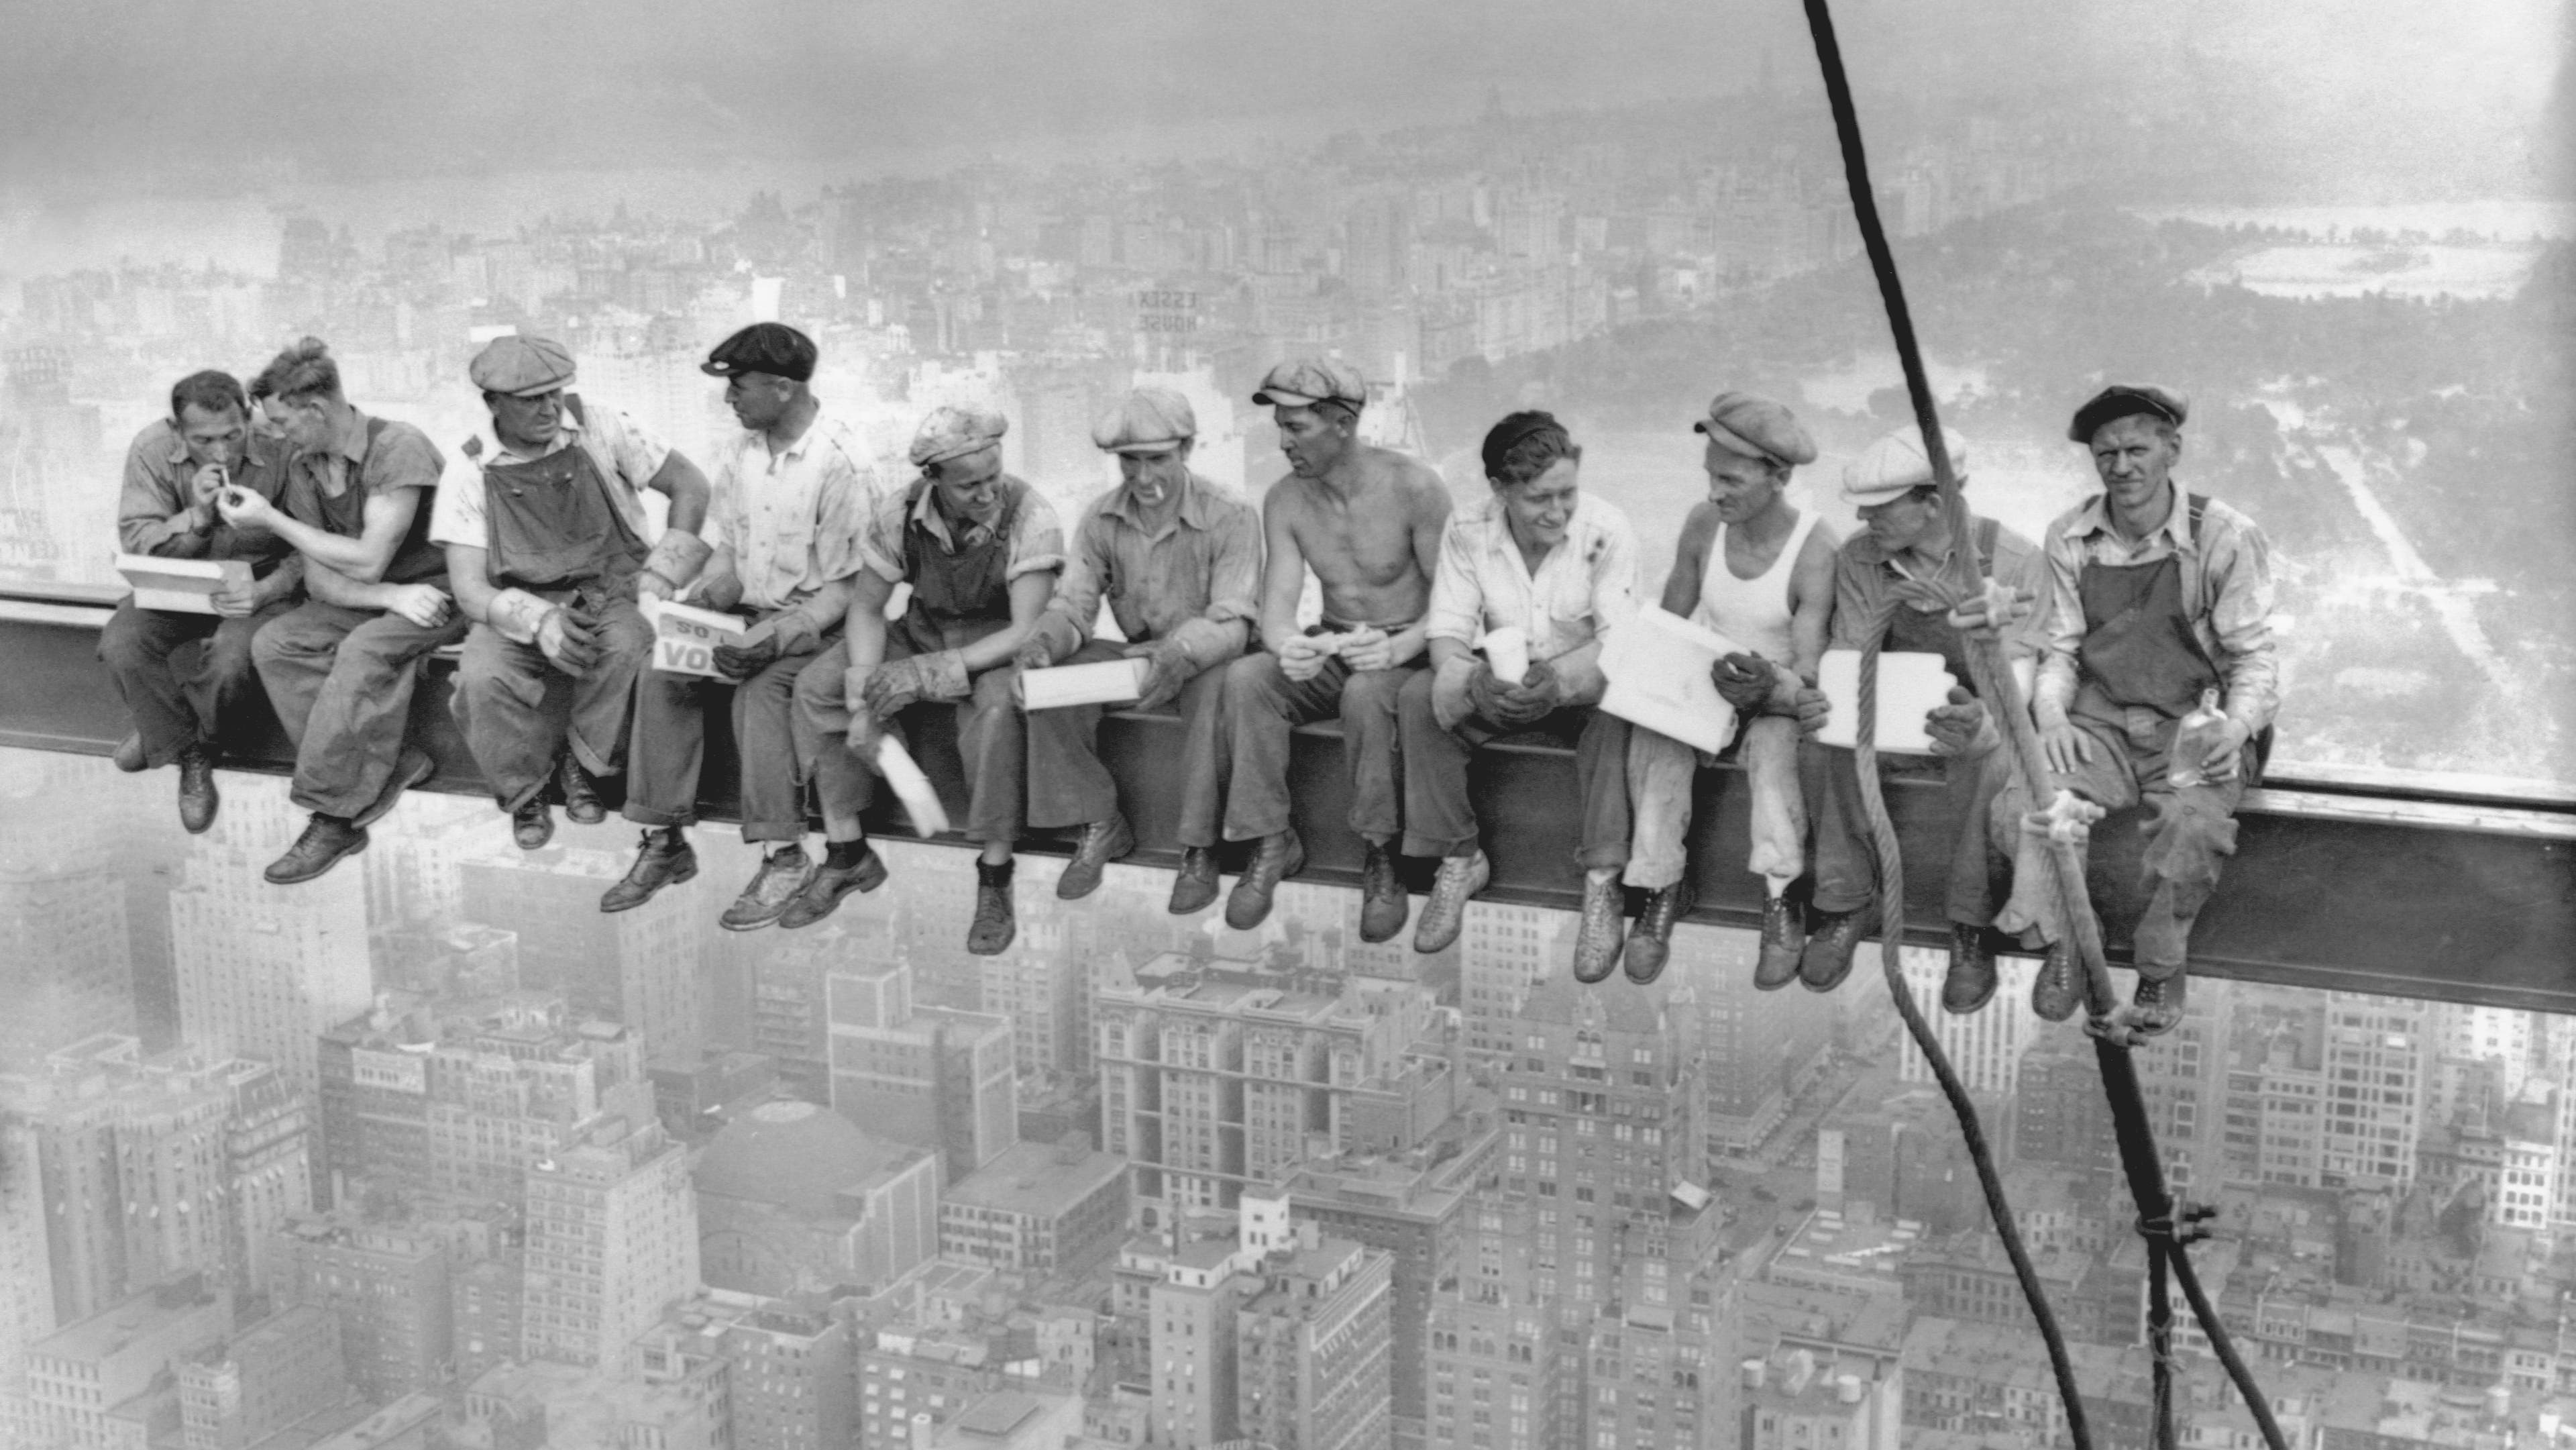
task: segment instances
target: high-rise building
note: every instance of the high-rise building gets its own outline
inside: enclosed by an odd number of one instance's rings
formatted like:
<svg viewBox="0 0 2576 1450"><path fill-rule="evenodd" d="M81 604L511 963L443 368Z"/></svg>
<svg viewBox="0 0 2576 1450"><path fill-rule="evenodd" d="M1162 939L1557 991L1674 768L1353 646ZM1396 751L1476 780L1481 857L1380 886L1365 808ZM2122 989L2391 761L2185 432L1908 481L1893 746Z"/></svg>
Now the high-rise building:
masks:
<svg viewBox="0 0 2576 1450"><path fill-rule="evenodd" d="M26 1071L45 1055L94 1035L136 1031L134 981L127 929L125 881L112 869L103 844L64 850L61 842L33 831L0 830L0 999L9 1002L9 1011L0 1017L0 1072Z"/></svg>
<svg viewBox="0 0 2576 1450"><path fill-rule="evenodd" d="M1704 1064L1704 1127L1711 1156L1736 1157L1752 1153L1786 1122L1797 1095L1824 1065L1832 1037L1833 999L1808 992L1761 992L1751 982L1759 941L1753 932L1714 930L1685 925L1675 930L1666 980L1691 990Z"/></svg>
<svg viewBox="0 0 2576 1450"><path fill-rule="evenodd" d="M2012 1099L2025 1049L2041 1025L2029 1006L2030 986L2038 965L2034 958L2007 955L1994 958L1999 980L1993 1000L1978 1012L1962 1015L1941 1010L1938 1001L1948 962L1947 950L1907 945L1900 953L1900 971L1919 1010L1923 1012L1952 1068L1971 1091L1991 1098ZM1923 1054L1909 1032L1900 1038L1900 1080L1929 1084L1936 1080Z"/></svg>
<svg viewBox="0 0 2576 1450"><path fill-rule="evenodd" d="M1565 915L1540 908L1476 901L1469 904L1463 922L1460 945L1460 1000L1466 1022L1468 1049L1481 1057L1498 1058L1510 1054L1514 1023L1532 987L1547 978L1565 956L1559 949Z"/></svg>
<svg viewBox="0 0 2576 1450"><path fill-rule="evenodd" d="M859 1432L857 1363L849 1320L787 1300L764 1299L710 1309L708 1319L731 1366L728 1407L733 1450L846 1450L857 1442Z"/></svg>
<svg viewBox="0 0 2576 1450"><path fill-rule="evenodd" d="M299 1218L273 1234L267 1290L280 1306L310 1305L329 1313L340 1327L340 1347L351 1383L368 1399L381 1404L410 1393L435 1389L442 1383L454 1357L450 1256L443 1238L423 1228L365 1223L350 1213Z"/></svg>
<svg viewBox="0 0 2576 1450"><path fill-rule="evenodd" d="M599 894L623 874L624 863L612 852L557 845L534 853L499 848L463 859L458 870L465 919L517 933L521 985L525 989L562 994L575 1018L619 1023L641 1036L648 1063L696 1064L704 1044L698 918L708 904L693 885L666 889L639 909L611 914L597 910Z"/></svg>
<svg viewBox="0 0 2576 1450"><path fill-rule="evenodd" d="M1293 1245L1271 1251L1255 1269L1263 1283L1235 1309L1237 1434L1285 1450L1384 1450L1391 1445L1391 1255L1348 1240L1322 1238L1309 1226Z"/></svg>
<svg viewBox="0 0 2576 1450"><path fill-rule="evenodd" d="M327 1309L306 1305L287 1308L178 1364L177 1382L187 1450L244 1450L312 1415L336 1406L346 1398L350 1383L343 1360L339 1319Z"/></svg>
<svg viewBox="0 0 2576 1450"><path fill-rule="evenodd" d="M29 1346L57 1328L53 1274L49 1253L44 1185L38 1157L38 1137L32 1124L12 1111L0 1110L0 1405L22 1388Z"/></svg>
<svg viewBox="0 0 2576 1450"><path fill-rule="evenodd" d="M874 1133L941 1153L951 1181L972 1173L1017 1141L1017 1104L1012 1027L1006 1019L984 1013L920 1005L914 1000L912 968L899 960L834 965L828 977L832 1107Z"/></svg>
<svg viewBox="0 0 2576 1450"><path fill-rule="evenodd" d="M1023 1080L1088 1071L1087 1025L1088 963L1084 955L1070 949L1070 921L1059 911L1029 922L1016 949L981 962L981 1011L1007 1020L1012 1025L1016 1071Z"/></svg>
<svg viewBox="0 0 2576 1450"><path fill-rule="evenodd" d="M2323 1118L2321 1182L2327 1187L2408 1186L2414 1179L2431 1059L2429 1030L2435 1006L2426 1002L2335 992L2325 1000L2324 1085L2330 1095Z"/></svg>
<svg viewBox="0 0 2576 1450"><path fill-rule="evenodd" d="M1122 1239L1128 1220L1128 1186L1125 1162L1079 1141L1063 1145L1018 1142L968 1178L951 1186L941 1197L939 1251L943 1256L1028 1276L1083 1275L1109 1259Z"/></svg>
<svg viewBox="0 0 2576 1450"><path fill-rule="evenodd" d="M858 1446L863 1450L909 1450L917 1444L915 1420L927 1415L930 1428L947 1423L974 1397L1004 1385L1013 1348L1008 1339L979 1327L931 1324L907 1318L861 1334L858 1355L860 1394Z"/></svg>
<svg viewBox="0 0 2576 1450"><path fill-rule="evenodd" d="M317 1041L323 1032L366 1008L373 992L363 881L356 872L328 876L289 893L276 890L261 875L279 840L292 837L297 825L279 782L247 782L228 792L226 810L186 863L184 884L170 895L172 942L182 1032L188 1045L215 1056L253 1056L276 1062L308 1101L318 1096Z"/></svg>
<svg viewBox="0 0 2576 1450"><path fill-rule="evenodd" d="M1414 984L1216 959L1198 963L1175 952L1137 966L1128 982L1102 982L1095 1000L1096 1061L1103 1083L1103 1147L1130 1160L1140 1219L1150 1228L1191 1209L1231 1209L1245 1184L1273 1185L1310 1157L1358 1149L1370 1139L1386 1094L1415 1079L1408 1051L1429 1025L1429 992Z"/></svg>
<svg viewBox="0 0 2576 1450"><path fill-rule="evenodd" d="M233 1327L229 1296L208 1292L196 1276L191 1276L125 1297L39 1341L29 1353L26 1425L31 1450L101 1450L142 1441L124 1437L136 1416L119 1412L150 1392L184 1360L222 1341Z"/></svg>
<svg viewBox="0 0 2576 1450"><path fill-rule="evenodd" d="M685 1150L649 1116L638 1124L612 1117L591 1128L581 1141L529 1167L526 1206L524 1341L526 1357L597 1368L621 1365L628 1345L699 1285L698 1230Z"/></svg>

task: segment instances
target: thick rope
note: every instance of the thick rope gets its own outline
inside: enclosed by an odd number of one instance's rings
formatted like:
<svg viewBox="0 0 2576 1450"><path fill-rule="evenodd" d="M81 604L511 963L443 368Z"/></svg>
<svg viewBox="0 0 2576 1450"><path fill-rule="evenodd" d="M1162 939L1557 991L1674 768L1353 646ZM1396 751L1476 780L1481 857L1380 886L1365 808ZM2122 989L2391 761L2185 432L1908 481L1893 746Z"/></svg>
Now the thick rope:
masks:
<svg viewBox="0 0 2576 1450"><path fill-rule="evenodd" d="M2287 1450L2286 1441L2262 1394L2200 1287L2172 1221L2174 1210L2118 1007L2080 859L2071 843L2059 840L2047 857L2083 972L2089 1024L2124 1166L2149 1247L2158 1445L2175 1444L2167 1271L2179 1277L2195 1314L2272 1450ZM1879 860L1882 967L1900 1012L1957 1114L1988 1205L2047 1348L2076 1448L2090 1445L2082 1401L2054 1315L2020 1245L2018 1231L1970 1101L1905 985L1897 961L1903 918L1901 851L1881 795L1875 765L1876 672L1885 623L1884 613L1870 628L1861 658L1855 765ZM1952 541L1952 587L1959 601L1980 598L1986 586L1899 277L1876 202L1849 82L1826 0L1803 0L1837 133L1856 222L1885 307L1928 463L1938 485ZM1976 694L2006 731L2014 773L2030 806L2037 809L2051 776L2018 683L2004 663L2000 639L1983 632L1968 635L1966 657Z"/></svg>

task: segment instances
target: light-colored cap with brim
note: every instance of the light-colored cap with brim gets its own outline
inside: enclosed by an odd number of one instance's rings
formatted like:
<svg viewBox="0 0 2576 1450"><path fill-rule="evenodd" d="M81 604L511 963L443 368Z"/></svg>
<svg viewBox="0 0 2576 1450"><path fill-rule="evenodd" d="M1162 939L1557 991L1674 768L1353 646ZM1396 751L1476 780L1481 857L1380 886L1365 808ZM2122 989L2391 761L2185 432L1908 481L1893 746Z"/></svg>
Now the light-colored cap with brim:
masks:
<svg viewBox="0 0 2576 1450"><path fill-rule="evenodd" d="M1733 453L1790 467L1812 463L1818 455L1814 441L1785 405L1754 394L1732 391L1719 393L1710 404L1706 416L1694 424L1694 429Z"/></svg>
<svg viewBox="0 0 2576 1450"><path fill-rule="evenodd" d="M1311 407L1324 402L1337 402L1358 410L1367 400L1367 382L1357 370L1336 358L1307 357L1288 360L1272 368L1251 398L1260 406Z"/></svg>
<svg viewBox="0 0 2576 1450"><path fill-rule="evenodd" d="M1128 392L1096 421L1091 434L1096 446L1107 452L1134 455L1161 455L1196 437L1195 414L1187 399L1176 391L1160 386L1141 386Z"/></svg>
<svg viewBox="0 0 2576 1450"><path fill-rule="evenodd" d="M488 342L469 363L469 381L480 391L518 397L535 396L565 388L575 379L574 359L568 349L552 339L511 334L497 337Z"/></svg>
<svg viewBox="0 0 2576 1450"><path fill-rule="evenodd" d="M1003 414L992 410L942 405L922 419L908 453L913 464L923 466L965 456L999 444L1009 425Z"/></svg>
<svg viewBox="0 0 2576 1450"><path fill-rule="evenodd" d="M1876 439L1845 467L1842 497L1858 508L1891 502L1914 489L1936 482L1919 427L1910 425ZM1945 426L1941 431L1953 473L1963 488L1967 482L1968 442L1958 432Z"/></svg>

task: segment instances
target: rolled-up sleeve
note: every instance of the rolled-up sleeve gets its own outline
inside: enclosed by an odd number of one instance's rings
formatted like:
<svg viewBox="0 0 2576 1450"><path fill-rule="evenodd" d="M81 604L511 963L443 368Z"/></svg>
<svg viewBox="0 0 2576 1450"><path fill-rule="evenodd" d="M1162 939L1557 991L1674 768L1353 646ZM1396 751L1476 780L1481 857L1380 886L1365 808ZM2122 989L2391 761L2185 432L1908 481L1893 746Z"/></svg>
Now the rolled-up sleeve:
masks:
<svg viewBox="0 0 2576 1450"><path fill-rule="evenodd" d="M177 480L179 491L172 490L171 466L162 455L168 444L156 439L157 428L140 435L129 448L124 465L117 530L122 552L177 558L203 558L211 551L213 530L200 535L192 528L184 496L185 480Z"/></svg>
<svg viewBox="0 0 2576 1450"><path fill-rule="evenodd" d="M1240 655L1259 611L1257 594L1261 560L1261 541L1258 519L1250 507L1238 505L1227 508L1211 529L1208 544L1208 603L1202 614L1179 623L1171 632L1197 668L1205 669Z"/></svg>
<svg viewBox="0 0 2576 1450"><path fill-rule="evenodd" d="M1066 564L1065 539L1059 516L1043 497L1031 489L1022 507L1011 543L1005 580L1015 580L1029 573L1061 570Z"/></svg>
<svg viewBox="0 0 2576 1450"><path fill-rule="evenodd" d="M1475 558L1476 544L1469 531L1472 523L1466 510L1454 512L1445 525L1426 616L1425 639L1450 639L1472 648L1482 632L1484 609L1484 589Z"/></svg>
<svg viewBox="0 0 2576 1450"><path fill-rule="evenodd" d="M900 584L906 580L904 534L909 501L908 490L890 490L877 498L869 511L859 539L860 565L890 584Z"/></svg>
<svg viewBox="0 0 2576 1450"><path fill-rule="evenodd" d="M1045 627L1059 656L1070 653L1093 635L1105 580L1111 575L1111 524L1102 511L1114 492L1086 507L1078 523L1069 553L1048 604Z"/></svg>
<svg viewBox="0 0 2576 1450"><path fill-rule="evenodd" d="M485 484L482 468L471 459L462 457L449 461L441 473L433 504L430 537L434 544L489 548L484 496Z"/></svg>
<svg viewBox="0 0 2576 1450"><path fill-rule="evenodd" d="M668 445L640 425L629 415L620 410L600 409L589 414L585 426L596 428L599 447L614 461L618 474L634 489L640 491L662 468L672 451Z"/></svg>
<svg viewBox="0 0 2576 1450"><path fill-rule="evenodd" d="M2212 519L2226 526L2207 529L2204 564L2210 578L2203 591L2213 596L2209 624L2216 641L2226 685L2226 712L2257 734L2272 723L2279 705L2276 645L2271 624L2276 599L2267 541L2256 526L2238 516L2220 518L2213 507Z"/></svg>

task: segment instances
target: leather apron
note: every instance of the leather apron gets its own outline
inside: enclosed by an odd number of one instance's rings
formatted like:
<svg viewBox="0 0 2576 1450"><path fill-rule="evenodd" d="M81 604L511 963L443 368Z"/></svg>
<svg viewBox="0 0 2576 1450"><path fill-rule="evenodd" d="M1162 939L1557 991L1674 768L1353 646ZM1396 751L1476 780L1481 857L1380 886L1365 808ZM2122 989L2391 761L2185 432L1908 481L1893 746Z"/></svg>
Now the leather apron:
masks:
<svg viewBox="0 0 2576 1450"><path fill-rule="evenodd" d="M896 625L912 652L927 654L958 648L1006 628L1011 620L1008 568L1017 521L1028 495L1028 485L1016 479L1004 480L1002 509L982 540L951 551L911 515L934 484L923 478L907 496L903 568L913 591L907 612Z"/></svg>

